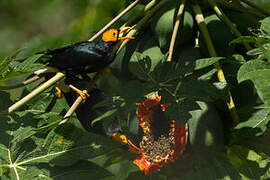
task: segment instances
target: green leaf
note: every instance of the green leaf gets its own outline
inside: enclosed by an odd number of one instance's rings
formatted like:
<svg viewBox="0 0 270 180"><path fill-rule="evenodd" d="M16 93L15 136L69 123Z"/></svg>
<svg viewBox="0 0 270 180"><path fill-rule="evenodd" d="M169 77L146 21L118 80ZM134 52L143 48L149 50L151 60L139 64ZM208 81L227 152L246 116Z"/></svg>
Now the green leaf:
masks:
<svg viewBox="0 0 270 180"><path fill-rule="evenodd" d="M261 176L264 175L267 170L266 166L269 164L270 160L269 158L266 159L261 155L252 150L249 149L242 146L239 146L235 145L230 147L227 150L227 155L230 160L230 161L235 168L240 172L242 177L250 179L260 179Z"/></svg>
<svg viewBox="0 0 270 180"><path fill-rule="evenodd" d="M9 79L24 75L30 72L34 72L36 70L40 69L46 65L34 63L36 62L35 61L39 59L44 54L38 54L31 56L25 60L21 63L18 63L20 62L14 60L17 56L23 49L19 49L10 57L6 57L0 64L0 72L1 76L0 77L0 81L8 80Z"/></svg>
<svg viewBox="0 0 270 180"><path fill-rule="evenodd" d="M9 70L8 68L11 63L24 48L20 48L22 49L19 49L13 53L13 55L7 57L2 60L0 64L0 72L1 76L4 76L3 73L7 73L8 69Z"/></svg>
<svg viewBox="0 0 270 180"><path fill-rule="evenodd" d="M25 60L19 64L15 66L13 70L17 72L24 72L26 73L30 72L34 72L34 71L42 68L46 66L43 64L35 64L35 63L39 58L43 56L43 54L36 54L34 55L29 57Z"/></svg>
<svg viewBox="0 0 270 180"><path fill-rule="evenodd" d="M270 47L270 43L266 43L268 44L261 45L263 46L259 48L255 48L247 52L247 55L256 56L254 55L259 55L263 53L265 49L269 49Z"/></svg>
<svg viewBox="0 0 270 180"><path fill-rule="evenodd" d="M149 78L149 74L151 69L151 59L148 57L143 57L141 53L136 52L132 55L131 60L129 66L130 71L140 78L143 79L147 79Z"/></svg>
<svg viewBox="0 0 270 180"><path fill-rule="evenodd" d="M265 155L270 156L270 134L268 130L267 132L263 134L264 135L258 137L254 137L244 141L243 144L251 149L255 150L256 152L260 152L262 154L267 154Z"/></svg>
<svg viewBox="0 0 270 180"><path fill-rule="evenodd" d="M270 17L268 17L260 21L261 23L260 32L261 30L261 35L266 38L270 39Z"/></svg>
<svg viewBox="0 0 270 180"><path fill-rule="evenodd" d="M161 62L155 67L154 71L149 74L149 81L150 81L155 85L160 88L166 87L170 88L175 86L183 76L183 73L185 73L181 71L179 66L174 62Z"/></svg>
<svg viewBox="0 0 270 180"><path fill-rule="evenodd" d="M7 57L1 61L0 66L0 71L2 77L4 73L6 73L8 67L12 60L10 57Z"/></svg>
<svg viewBox="0 0 270 180"><path fill-rule="evenodd" d="M194 70L197 70L202 69L211 65L217 62L222 59L225 59L222 57L212 57L210 58L206 58L198 59L195 61L195 65Z"/></svg>
<svg viewBox="0 0 270 180"><path fill-rule="evenodd" d="M220 82L213 84L203 81L190 81L186 82L183 82L180 86L178 90L177 94L179 97L192 99L194 100L211 101L219 99L225 99L227 96L228 92L228 88L227 83Z"/></svg>
<svg viewBox="0 0 270 180"><path fill-rule="evenodd" d="M270 119L270 109L260 109L251 114L249 119L243 122L241 122L235 127L234 127L232 132L233 134L232 140L237 142L237 141L250 138L257 136L259 136L266 132L268 123L269 123Z"/></svg>
<svg viewBox="0 0 270 180"><path fill-rule="evenodd" d="M180 101L164 101L167 103L171 103L171 105L167 108L165 112L168 116L169 117L171 117L182 126L192 117L190 112L192 111L200 108L197 103L191 100L182 100ZM162 91L160 94L162 95Z"/></svg>
<svg viewBox="0 0 270 180"><path fill-rule="evenodd" d="M89 179L101 179L107 177L113 176L114 175L105 169L93 163L86 161L81 161L71 166L66 167L54 166L53 167L47 166L47 167L43 165L43 169L44 168L48 169L46 173L46 171L41 174L40 176L46 178L44 177L50 178L56 180L67 180L82 179L80 180Z"/></svg>
<svg viewBox="0 0 270 180"><path fill-rule="evenodd" d="M241 36L231 41L229 44L240 43L246 42L247 43L256 43L256 38L252 36Z"/></svg>
<svg viewBox="0 0 270 180"><path fill-rule="evenodd" d="M261 180L266 180L270 178L270 168L269 168L264 175L261 176Z"/></svg>
<svg viewBox="0 0 270 180"><path fill-rule="evenodd" d="M270 69L270 64L267 62L266 62L259 60L252 60L254 61L250 61L245 64L241 66L238 72L237 78L239 83L246 80L251 80L254 84L259 96L265 103L270 104L270 93L269 89Z"/></svg>
<svg viewBox="0 0 270 180"><path fill-rule="evenodd" d="M244 57L240 54L236 54L232 55L232 58L230 59L228 60L233 63L242 64L246 63L246 61ZM228 61L227 59L226 62Z"/></svg>
<svg viewBox="0 0 270 180"><path fill-rule="evenodd" d="M158 46L154 46L154 47L149 48L145 50L142 54L143 57L149 57L151 60L151 70L153 70L156 66L161 61L164 56L161 51L159 47Z"/></svg>
<svg viewBox="0 0 270 180"><path fill-rule="evenodd" d="M211 79L216 75L217 71L217 69L215 68L209 71L205 71L207 72L202 74L202 76L200 73L200 77L199 75L198 80L202 81L206 81Z"/></svg>
<svg viewBox="0 0 270 180"><path fill-rule="evenodd" d="M85 159L97 156L106 152L117 145L109 139L104 137L98 136L94 134L85 132L79 129L69 122L61 126L58 126L55 130L51 131L46 138L33 136L35 132L32 127L26 126L26 124L18 124L25 127L19 127L17 130L13 131L2 126L2 130L6 132L1 131L0 146L0 167L8 167L11 177L18 177L22 178L26 176L32 179L40 174L45 174L36 165L44 163L48 165L48 163L55 165L68 166L73 164L82 159ZM27 123L32 121L23 118L21 121ZM14 163L16 163L16 168L12 168L10 165ZM13 127L17 127L13 119ZM30 168L36 166L33 170Z"/></svg>
<svg viewBox="0 0 270 180"><path fill-rule="evenodd" d="M92 125L97 122L106 118L111 117L116 115L114 115L117 111L116 107L115 109L112 109L106 112L100 116L94 119L91 123L91 125Z"/></svg>
<svg viewBox="0 0 270 180"><path fill-rule="evenodd" d="M128 179L129 174L133 172L135 172L139 170L137 166L132 163L131 161L125 160L118 163L115 163L107 167L106 169L112 173L113 175L114 173L114 177L105 178L107 179L105 180L122 179Z"/></svg>

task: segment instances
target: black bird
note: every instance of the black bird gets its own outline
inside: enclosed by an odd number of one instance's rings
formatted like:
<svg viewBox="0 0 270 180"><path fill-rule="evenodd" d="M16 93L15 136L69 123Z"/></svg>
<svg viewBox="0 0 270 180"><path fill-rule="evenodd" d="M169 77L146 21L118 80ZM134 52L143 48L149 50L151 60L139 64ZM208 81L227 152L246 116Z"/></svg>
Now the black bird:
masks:
<svg viewBox="0 0 270 180"><path fill-rule="evenodd" d="M78 42L74 44L62 46L62 47L44 52L44 57L50 57L47 61L49 67L34 72L35 75L39 75L46 74L52 72L63 71L66 73L65 82L66 85L71 85L70 81L77 75L81 75L86 81L88 73L99 72L101 71L113 62L117 51L123 41L129 39L135 39L132 37L120 37L120 33L121 34L130 29L130 27L124 27L119 29L111 29L102 34L102 38L97 42L90 41L86 41ZM77 91L82 97L85 101L86 96L82 91Z"/></svg>
<svg viewBox="0 0 270 180"><path fill-rule="evenodd" d="M67 76L72 75L72 76L80 74L85 74L89 73L98 72L106 67L113 62L116 52L120 46L123 41L127 39L134 39L131 37L120 37L119 35L129 29L131 27L124 27L126 28L115 29L111 29L107 31L103 34L101 39L97 42L90 41L86 41L78 42L74 44L62 46L62 47L44 52L44 55L50 57L48 61L48 66L59 69L61 71L65 71ZM47 69L42 70L44 71L40 70L35 72L35 74L46 72Z"/></svg>

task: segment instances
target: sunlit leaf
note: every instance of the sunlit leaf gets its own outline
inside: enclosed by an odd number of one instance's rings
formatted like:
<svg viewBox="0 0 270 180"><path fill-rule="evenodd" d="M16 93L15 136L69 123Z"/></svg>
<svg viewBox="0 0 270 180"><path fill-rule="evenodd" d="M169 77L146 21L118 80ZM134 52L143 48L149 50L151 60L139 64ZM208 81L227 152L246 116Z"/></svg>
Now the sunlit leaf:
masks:
<svg viewBox="0 0 270 180"><path fill-rule="evenodd" d="M208 58L198 59L195 61L195 65L194 70L198 70L209 66L217 62L222 59L224 58L221 57L211 57L213 58Z"/></svg>
<svg viewBox="0 0 270 180"><path fill-rule="evenodd" d="M266 62L259 60L252 60L254 61L250 61L239 68L238 74L237 78L239 83L240 82L247 80L251 80L254 84L259 96L265 103L270 104L270 93L269 89L270 69L270 64Z"/></svg>
<svg viewBox="0 0 270 180"><path fill-rule="evenodd" d="M270 17L268 17L260 21L261 23L261 28L260 29L263 37L270 39Z"/></svg>
<svg viewBox="0 0 270 180"><path fill-rule="evenodd" d="M266 172L267 168L265 168L268 163L270 162L269 159L265 159L259 154L258 154L254 151L249 149L242 146L235 146L237 145L230 147L227 149L227 154L229 159L232 164L241 174L241 176L250 179L260 179L261 176Z"/></svg>
<svg viewBox="0 0 270 180"><path fill-rule="evenodd" d="M238 141L242 139L246 139L261 135L266 132L268 123L269 123L270 119L269 112L270 114L270 109L260 109L251 114L249 119L243 122L240 122L237 126L233 128L233 141Z"/></svg>

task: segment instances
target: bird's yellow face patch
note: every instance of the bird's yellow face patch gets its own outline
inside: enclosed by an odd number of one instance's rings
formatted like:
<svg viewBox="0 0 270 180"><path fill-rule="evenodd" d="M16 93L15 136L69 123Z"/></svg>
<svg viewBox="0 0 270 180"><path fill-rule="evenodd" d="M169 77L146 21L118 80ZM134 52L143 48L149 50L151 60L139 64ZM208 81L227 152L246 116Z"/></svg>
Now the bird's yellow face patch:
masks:
<svg viewBox="0 0 270 180"><path fill-rule="evenodd" d="M103 33L102 40L105 42L114 42L118 41L119 31L116 29L111 29Z"/></svg>

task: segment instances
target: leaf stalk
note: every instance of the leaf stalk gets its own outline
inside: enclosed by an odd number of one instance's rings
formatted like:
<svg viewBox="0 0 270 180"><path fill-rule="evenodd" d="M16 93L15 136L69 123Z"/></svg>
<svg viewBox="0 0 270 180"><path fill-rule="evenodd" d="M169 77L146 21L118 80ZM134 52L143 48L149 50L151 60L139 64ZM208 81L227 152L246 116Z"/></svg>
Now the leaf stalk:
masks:
<svg viewBox="0 0 270 180"><path fill-rule="evenodd" d="M171 61L172 59L174 47L178 31L181 21L182 16L184 12L184 9L186 0L182 0L179 6L179 9L177 15L176 20L173 31L170 43L169 52L167 59L167 61Z"/></svg>
<svg viewBox="0 0 270 180"><path fill-rule="evenodd" d="M196 3L195 2L192 6L195 15L195 19L204 38L210 55L212 57L217 57L217 53L216 52L208 30L204 20L204 17L201 10L200 6ZM230 90L229 93L229 101L227 104L229 110L231 114L234 124L237 124L239 121L239 119L233 99ZM215 66L217 70L217 75L220 82L226 82L226 79L223 71L219 63L217 62L216 61Z"/></svg>
<svg viewBox="0 0 270 180"><path fill-rule="evenodd" d="M229 27L234 34L234 35L238 37L242 36L242 35L238 29L236 27L230 20L226 15L217 5L215 0L208 0L209 4L211 5L213 9L221 20ZM252 49L252 48L248 43L244 42L242 43L243 45L248 51Z"/></svg>
<svg viewBox="0 0 270 180"><path fill-rule="evenodd" d="M59 72L56 75L44 83L42 84L26 96L8 108L8 113L10 113L21 107L23 105L42 92L63 78L64 78L65 75L63 73Z"/></svg>

